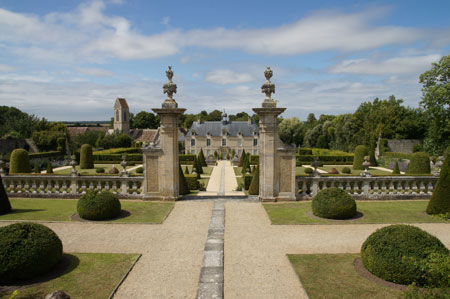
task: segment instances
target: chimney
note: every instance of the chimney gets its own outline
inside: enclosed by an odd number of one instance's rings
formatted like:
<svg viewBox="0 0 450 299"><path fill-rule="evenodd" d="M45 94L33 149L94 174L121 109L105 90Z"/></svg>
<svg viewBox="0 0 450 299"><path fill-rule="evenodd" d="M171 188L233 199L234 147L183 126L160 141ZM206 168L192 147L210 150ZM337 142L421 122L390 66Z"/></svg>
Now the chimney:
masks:
<svg viewBox="0 0 450 299"><path fill-rule="evenodd" d="M197 119L197 124L201 124L201 120L199 116Z"/></svg>
<svg viewBox="0 0 450 299"><path fill-rule="evenodd" d="M252 123L252 121L250 117L248 117L248 124L251 125Z"/></svg>

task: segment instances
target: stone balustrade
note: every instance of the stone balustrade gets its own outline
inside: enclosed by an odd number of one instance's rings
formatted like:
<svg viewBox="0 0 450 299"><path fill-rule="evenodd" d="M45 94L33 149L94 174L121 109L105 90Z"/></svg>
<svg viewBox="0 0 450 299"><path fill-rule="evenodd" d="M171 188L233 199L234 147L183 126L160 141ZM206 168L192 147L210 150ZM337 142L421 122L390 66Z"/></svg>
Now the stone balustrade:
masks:
<svg viewBox="0 0 450 299"><path fill-rule="evenodd" d="M111 176L73 176L51 175L9 175L7 176L2 176L2 181L9 196L14 197L60 197L75 198L85 194L88 190L105 191L111 191L116 194L121 198L142 198L142 189L143 177Z"/></svg>
<svg viewBox="0 0 450 299"><path fill-rule="evenodd" d="M312 176L309 177L303 176L296 177L297 199L309 199L317 194L321 190L332 187L336 187L345 190L350 194L355 197L375 199L379 198L388 199L396 199L425 198L431 196L439 177L433 176L376 176L372 177L352 176L326 176L328 177Z"/></svg>

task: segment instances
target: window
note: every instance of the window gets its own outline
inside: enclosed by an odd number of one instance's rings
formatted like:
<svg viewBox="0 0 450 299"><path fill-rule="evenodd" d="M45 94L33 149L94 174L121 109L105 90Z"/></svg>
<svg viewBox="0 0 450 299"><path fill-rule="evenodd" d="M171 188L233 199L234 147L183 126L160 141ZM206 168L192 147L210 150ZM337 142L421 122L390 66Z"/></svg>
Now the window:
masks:
<svg viewBox="0 0 450 299"><path fill-rule="evenodd" d="M119 121L119 110L116 110L116 121Z"/></svg>
<svg viewBox="0 0 450 299"><path fill-rule="evenodd" d="M209 146L211 145L211 139L208 138L206 141L206 145Z"/></svg>
<svg viewBox="0 0 450 299"><path fill-rule="evenodd" d="M238 146L240 146L241 148L242 144L242 138L238 138Z"/></svg>
<svg viewBox="0 0 450 299"><path fill-rule="evenodd" d="M253 139L253 146L257 146L258 144L258 139Z"/></svg>
<svg viewBox="0 0 450 299"><path fill-rule="evenodd" d="M195 146L195 139L191 139L191 146Z"/></svg>
<svg viewBox="0 0 450 299"><path fill-rule="evenodd" d="M226 146L227 144L227 140L226 139L222 139L222 146Z"/></svg>

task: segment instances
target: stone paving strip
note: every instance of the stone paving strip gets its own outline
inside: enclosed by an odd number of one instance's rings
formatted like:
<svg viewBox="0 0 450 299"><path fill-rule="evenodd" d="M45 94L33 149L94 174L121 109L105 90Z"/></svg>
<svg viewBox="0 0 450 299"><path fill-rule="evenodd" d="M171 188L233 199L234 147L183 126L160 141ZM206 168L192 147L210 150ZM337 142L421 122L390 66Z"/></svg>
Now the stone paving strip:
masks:
<svg viewBox="0 0 450 299"><path fill-rule="evenodd" d="M224 272L224 265L223 261L224 257L224 248L225 212L224 201L215 200L213 209L206 242L204 250L203 263L200 274L197 295L197 299L216 298L220 299L223 298Z"/></svg>

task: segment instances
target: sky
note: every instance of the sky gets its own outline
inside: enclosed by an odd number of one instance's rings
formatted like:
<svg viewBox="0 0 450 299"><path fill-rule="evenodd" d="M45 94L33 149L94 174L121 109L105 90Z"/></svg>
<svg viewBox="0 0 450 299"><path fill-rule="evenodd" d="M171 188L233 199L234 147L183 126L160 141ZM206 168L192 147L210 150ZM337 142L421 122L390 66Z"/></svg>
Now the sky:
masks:
<svg viewBox="0 0 450 299"><path fill-rule="evenodd" d="M175 74L173 80L179 87L174 97L180 107L187 108L187 113L198 113L202 110L225 110L230 114L245 111L253 115L252 108L261 106L265 96L261 91L266 67L270 66L273 71L272 81L276 86L275 98L279 107L287 107L284 118L296 116L304 121L309 113L322 114L338 114L354 112L361 103L377 98L385 99L392 95L404 100L405 105L418 108L422 95L419 76L442 57L450 54L450 1L294 1L252 1L179 1L105 0L72 1L50 0L30 1L20 0L0 0L0 106L14 106L25 112L54 121L100 121L112 118L114 101L118 97L125 97L133 113L160 107L165 98L162 87L167 81L165 72L170 64Z"/></svg>

